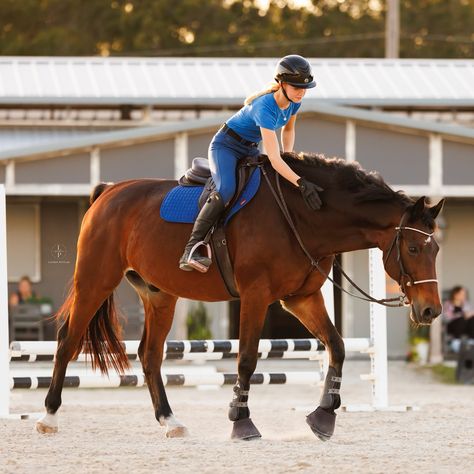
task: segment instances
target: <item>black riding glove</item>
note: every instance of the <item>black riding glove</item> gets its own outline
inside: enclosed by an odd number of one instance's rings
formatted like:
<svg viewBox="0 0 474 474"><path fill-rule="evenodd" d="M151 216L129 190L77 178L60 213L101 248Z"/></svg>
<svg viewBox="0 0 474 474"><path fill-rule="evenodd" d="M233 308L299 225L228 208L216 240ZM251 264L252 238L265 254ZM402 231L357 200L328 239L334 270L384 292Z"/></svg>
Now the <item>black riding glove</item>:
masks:
<svg viewBox="0 0 474 474"><path fill-rule="evenodd" d="M322 205L322 202L318 193L324 191L324 189L308 180L302 176L297 182L299 189L305 202L310 209L315 211L320 209Z"/></svg>

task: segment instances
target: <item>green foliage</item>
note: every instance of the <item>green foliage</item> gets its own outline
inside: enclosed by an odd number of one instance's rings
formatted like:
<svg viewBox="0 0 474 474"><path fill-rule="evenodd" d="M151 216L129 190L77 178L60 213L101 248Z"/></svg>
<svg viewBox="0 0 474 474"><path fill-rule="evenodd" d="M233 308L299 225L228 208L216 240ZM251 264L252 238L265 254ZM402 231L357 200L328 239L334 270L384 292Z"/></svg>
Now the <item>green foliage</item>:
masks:
<svg viewBox="0 0 474 474"><path fill-rule="evenodd" d="M33 296L26 301L27 303L36 304L52 304L52 299L49 297L45 296L39 297Z"/></svg>
<svg viewBox="0 0 474 474"><path fill-rule="evenodd" d="M406 358L408 362L420 362L420 356L418 353L418 344L428 343L430 339L430 326L422 325L424 326L416 326L412 323L409 327L409 351Z"/></svg>
<svg viewBox="0 0 474 474"><path fill-rule="evenodd" d="M433 373L438 380L444 383L454 384L457 383L456 378L456 369L453 367L449 367L442 364L438 364L431 367Z"/></svg>
<svg viewBox="0 0 474 474"><path fill-rule="evenodd" d="M187 320L188 338L195 340L212 339L212 335L211 331L209 327L209 320L206 309L203 303L201 301L188 312Z"/></svg>
<svg viewBox="0 0 474 474"><path fill-rule="evenodd" d="M456 380L456 371L455 367L449 367L443 364L437 364L435 365L420 367L416 369L424 372L428 371L433 374L434 377L440 382L448 384L454 384L458 383Z"/></svg>
<svg viewBox="0 0 474 474"><path fill-rule="evenodd" d="M0 55L50 55L193 56L280 56L293 52L310 57L384 57L385 0L308 0L308 8L291 8L284 0L271 0L267 10L256 0L104 0L0 0L1 15L0 32ZM473 57L474 0L401 0L401 57L468 58Z"/></svg>
<svg viewBox="0 0 474 474"><path fill-rule="evenodd" d="M409 328L409 339L412 344L415 343L423 341L429 341L430 339L430 326L428 325L414 326L416 325L411 324Z"/></svg>

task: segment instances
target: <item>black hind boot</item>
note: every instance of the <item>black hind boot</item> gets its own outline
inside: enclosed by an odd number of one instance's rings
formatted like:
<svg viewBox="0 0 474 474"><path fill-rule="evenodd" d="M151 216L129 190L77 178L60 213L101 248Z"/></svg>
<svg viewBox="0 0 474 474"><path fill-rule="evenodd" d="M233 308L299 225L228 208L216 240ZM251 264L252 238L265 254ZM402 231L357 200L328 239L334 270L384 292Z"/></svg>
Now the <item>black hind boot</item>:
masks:
<svg viewBox="0 0 474 474"><path fill-rule="evenodd" d="M220 194L216 192L212 192L200 211L194 224L190 239L187 244L179 263L180 270L191 271L195 269L203 273L207 271L212 262L210 256L203 256L200 252L200 247L205 245L203 241L209 231L221 215L225 208L225 204Z"/></svg>

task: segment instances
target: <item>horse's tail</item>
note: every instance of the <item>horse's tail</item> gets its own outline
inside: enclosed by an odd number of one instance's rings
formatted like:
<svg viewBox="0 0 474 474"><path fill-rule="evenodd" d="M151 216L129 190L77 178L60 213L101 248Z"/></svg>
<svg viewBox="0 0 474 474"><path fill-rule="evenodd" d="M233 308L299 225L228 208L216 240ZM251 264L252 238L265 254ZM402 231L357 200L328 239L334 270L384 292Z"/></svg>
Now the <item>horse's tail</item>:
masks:
<svg viewBox="0 0 474 474"><path fill-rule="evenodd" d="M102 182L97 185L94 188L90 195L90 197L89 202L91 206L95 201L103 192L106 188L115 184L111 182L105 183L106 182Z"/></svg>
<svg viewBox="0 0 474 474"><path fill-rule="evenodd" d="M119 373L123 374L126 369L130 368L130 364L122 341L122 334L120 322L120 316L115 305L112 293L102 304L93 317L88 326L86 332L79 342L78 347L73 356L74 360L82 350L91 357L91 365L94 370L98 369L104 374L108 374L108 369L112 367ZM67 329L69 324L70 312L75 296L74 286L71 279L70 287L66 299L55 315L56 319L62 319Z"/></svg>

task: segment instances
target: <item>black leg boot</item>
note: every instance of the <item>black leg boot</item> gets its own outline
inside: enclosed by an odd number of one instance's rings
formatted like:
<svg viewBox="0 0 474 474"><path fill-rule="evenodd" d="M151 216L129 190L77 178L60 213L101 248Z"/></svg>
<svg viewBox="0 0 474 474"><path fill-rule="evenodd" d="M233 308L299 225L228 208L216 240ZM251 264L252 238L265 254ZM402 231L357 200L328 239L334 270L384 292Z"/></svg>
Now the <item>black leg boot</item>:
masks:
<svg viewBox="0 0 474 474"><path fill-rule="evenodd" d="M187 271L191 271L195 269L203 273L207 272L212 260L207 256L203 256L200 252L200 244L204 239L208 232L218 219L224 210L225 204L221 196L216 192L212 192L197 216L190 238L185 248L184 253L180 260L179 265L180 269Z"/></svg>

